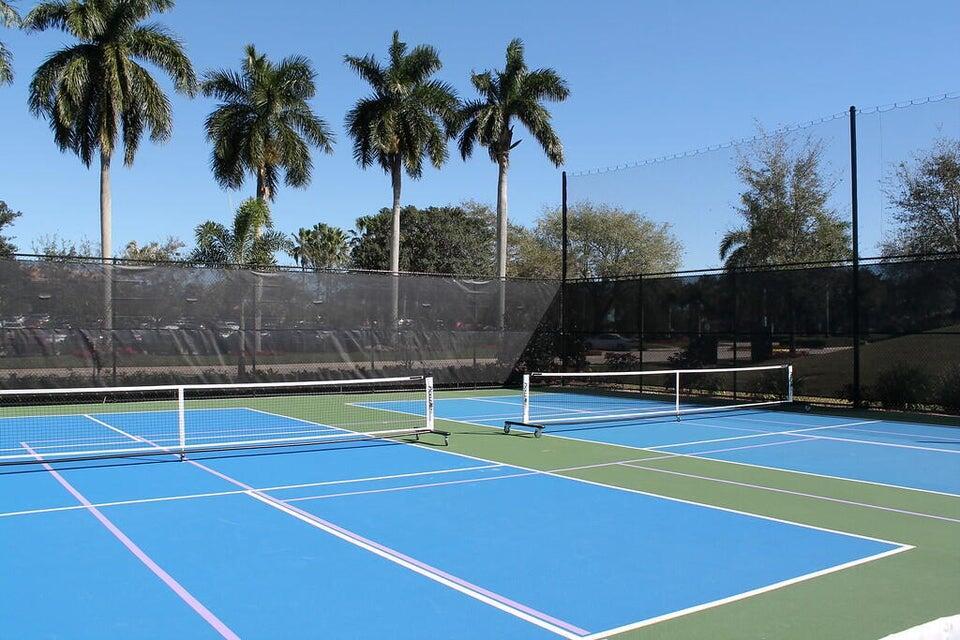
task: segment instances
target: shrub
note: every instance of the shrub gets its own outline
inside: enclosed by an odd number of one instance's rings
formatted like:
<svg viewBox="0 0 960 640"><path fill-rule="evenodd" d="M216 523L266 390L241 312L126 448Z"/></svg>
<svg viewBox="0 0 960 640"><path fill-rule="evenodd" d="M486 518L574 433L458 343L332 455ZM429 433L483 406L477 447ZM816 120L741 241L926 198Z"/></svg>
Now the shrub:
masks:
<svg viewBox="0 0 960 640"><path fill-rule="evenodd" d="M955 364L944 373L940 377L938 381L937 396L937 403L942 406L945 410L952 411L956 411L960 410L960 365Z"/></svg>
<svg viewBox="0 0 960 640"><path fill-rule="evenodd" d="M925 370L916 366L906 365L885 370L880 372L872 389L871 395L875 397L884 409L919 409L923 404L931 404L934 386L932 376Z"/></svg>

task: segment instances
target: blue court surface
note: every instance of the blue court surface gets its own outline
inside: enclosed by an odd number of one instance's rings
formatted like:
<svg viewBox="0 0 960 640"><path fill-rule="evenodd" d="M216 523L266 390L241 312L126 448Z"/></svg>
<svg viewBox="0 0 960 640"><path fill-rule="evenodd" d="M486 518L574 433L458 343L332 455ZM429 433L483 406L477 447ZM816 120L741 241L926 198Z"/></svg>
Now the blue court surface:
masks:
<svg viewBox="0 0 960 640"><path fill-rule="evenodd" d="M604 443L661 453L665 456L682 455L956 495L960 495L960 431L954 427L873 419L863 419L779 410L749 409L725 412L683 416L680 422L674 416L547 425L545 435ZM503 395L441 398L437 402L437 418L501 429L505 420L518 420L521 415L521 396L507 393ZM549 403L538 407L535 395L531 402L531 414L536 417L538 410L548 418L566 417L554 392ZM591 419L624 412L624 400L605 410L602 397L590 402ZM414 413L423 410L408 402L382 402L363 405L390 411ZM670 410L673 405L638 399L637 410ZM566 416L584 412L583 394L572 397Z"/></svg>
<svg viewBox="0 0 960 640"><path fill-rule="evenodd" d="M907 545L572 479L457 454L443 448L381 441L295 449L192 455L182 464L162 455L150 458L0 468L0 572L6 584L0 603L0 636L12 638L244 637L375 638L595 638L755 595L909 550ZM778 428L730 417L712 426L698 420L682 424L683 438ZM486 400L440 400L440 414L487 423L493 404ZM639 429L608 430L637 446L660 446L679 426L665 423ZM105 424L146 438L157 416L134 413L98 415ZM879 433L823 430L854 435L863 451L889 439ZM303 423L274 416L277 430L302 428ZM945 451L960 451L955 444L936 444ZM572 437L590 437L586 431L563 434Z"/></svg>

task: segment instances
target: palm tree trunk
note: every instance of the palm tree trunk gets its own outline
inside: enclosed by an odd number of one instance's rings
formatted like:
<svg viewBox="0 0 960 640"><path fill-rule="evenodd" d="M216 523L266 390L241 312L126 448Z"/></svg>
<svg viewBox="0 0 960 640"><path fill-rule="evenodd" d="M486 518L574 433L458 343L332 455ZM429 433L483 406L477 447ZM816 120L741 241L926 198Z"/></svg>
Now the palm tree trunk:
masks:
<svg viewBox="0 0 960 640"><path fill-rule="evenodd" d="M257 354L262 351L262 338L261 334L262 318L262 312L261 308L262 298L262 283L259 276L256 276L254 292L254 329L252 363L255 370L256 364ZM266 180L265 169L260 167L257 173L257 199L267 204L271 196L270 190ZM258 239L262 231L259 225L255 230L255 235Z"/></svg>
<svg viewBox="0 0 960 640"><path fill-rule="evenodd" d="M115 363L115 342L113 334L113 320L112 287L113 283L111 230L112 218L112 209L110 179L111 154L101 150L100 185L101 258L103 267L102 285L103 289L103 319L102 326L104 333L104 338L110 346L111 352L111 360Z"/></svg>
<svg viewBox="0 0 960 640"><path fill-rule="evenodd" d="M397 331L399 327L399 270L400 244L401 186L401 157L397 154L392 161L391 173L393 198L392 203L392 225L390 255L390 268L392 275L392 311L391 320L392 324L391 331Z"/></svg>
<svg viewBox="0 0 960 640"><path fill-rule="evenodd" d="M498 162L497 226L497 276L500 280L499 293L499 324L501 331L506 327L506 273L507 251L508 221L508 177L509 159L508 155L502 155Z"/></svg>

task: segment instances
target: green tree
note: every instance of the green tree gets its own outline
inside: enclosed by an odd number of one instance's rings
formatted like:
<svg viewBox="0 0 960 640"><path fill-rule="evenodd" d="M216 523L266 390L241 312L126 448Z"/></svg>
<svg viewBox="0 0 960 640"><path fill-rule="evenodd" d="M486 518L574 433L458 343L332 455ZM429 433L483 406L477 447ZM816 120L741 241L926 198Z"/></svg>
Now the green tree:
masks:
<svg viewBox="0 0 960 640"><path fill-rule="evenodd" d="M94 247L90 240L85 237L78 242L65 239L55 233L41 235L31 243L31 252L35 254L57 260L64 260L74 258L85 258L93 256L95 252Z"/></svg>
<svg viewBox="0 0 960 640"><path fill-rule="evenodd" d="M1 41L0 44L0 85L12 83L13 79L12 60L12 54ZM0 26L11 28L18 28L21 24L21 20L19 15L10 2L0 0Z"/></svg>
<svg viewBox="0 0 960 640"><path fill-rule="evenodd" d="M303 267L324 268L340 267L348 262L350 255L350 249L347 235L342 229L322 223L318 223L309 229L301 228L292 237L288 252L293 259Z"/></svg>
<svg viewBox="0 0 960 640"><path fill-rule="evenodd" d="M124 165L131 166L143 135L146 131L154 142L166 141L172 133L172 115L170 102L160 86L141 62L149 63L170 76L177 91L189 95L194 93L196 80L192 66L181 43L163 26L141 21L173 8L174 0L46 0L36 5L24 18L24 27L32 32L59 29L78 41L51 54L35 72L30 87L29 106L34 114L49 121L57 145L61 150L75 152L86 166L90 166L95 154L100 154L101 257L112 258L110 166L119 139L124 146Z"/></svg>
<svg viewBox="0 0 960 640"><path fill-rule="evenodd" d="M656 223L638 213L609 205L580 202L568 209L568 275L575 278L624 276L653 272L673 271L679 268L683 249L667 223ZM511 275L530 277L559 277L562 248L562 217L560 209L553 209L543 212L532 230L518 230L519 241L511 258Z"/></svg>
<svg viewBox="0 0 960 640"><path fill-rule="evenodd" d="M786 134L760 135L756 144L740 157L736 173L745 186L738 211L745 223L741 226L730 230L721 239L719 254L728 267L751 265L766 265L797 262L842 260L850 256L849 225L828 205L832 187L822 173L822 143L808 139L797 145L792 144Z"/></svg>
<svg viewBox="0 0 960 640"><path fill-rule="evenodd" d="M494 214L489 208L469 202L457 206L429 207L424 209L408 206L402 209L401 257L400 268L405 271L437 273L486 274L491 272L493 264L493 237ZM359 269L385 270L389 267L391 233L393 212L385 207L379 213L359 218L352 234L352 265Z"/></svg>
<svg viewBox="0 0 960 640"><path fill-rule="evenodd" d="M184 242L177 238L170 236L163 241L153 241L141 245L134 241L128 242L121 257L123 259L154 262L175 261L183 258L181 251L185 246Z"/></svg>
<svg viewBox="0 0 960 640"><path fill-rule="evenodd" d="M472 84L481 97L464 105L460 114L463 127L459 137L459 146L462 157L467 160L477 143L487 149L490 159L498 165L497 218L497 275L502 278L506 276L508 223L508 174L511 152L522 140L514 140L514 119L523 124L543 150L549 160L558 167L564 162L562 144L551 123L551 113L542 105L546 101L563 101L570 95L567 83L551 68L529 70L524 59L524 47L521 40L515 39L507 45L505 69L472 74Z"/></svg>
<svg viewBox="0 0 960 640"><path fill-rule="evenodd" d="M884 242L882 248L885 255L921 253L960 252L960 140L942 139L928 152L918 155L913 163L901 162L897 167L892 183L887 189L886 197L895 210L894 217L899 226L896 232Z"/></svg>
<svg viewBox="0 0 960 640"><path fill-rule="evenodd" d="M401 184L403 171L414 180L421 177L425 155L438 169L448 157L446 140L453 134L459 104L453 88L446 83L430 78L443 67L438 52L429 45L418 45L408 52L406 43L399 40L399 32L394 31L387 66L381 65L373 55L344 57L345 63L372 87L373 94L359 100L347 114L346 124L354 143L354 158L364 169L376 163L391 176L393 195L389 269L398 273L400 266Z"/></svg>
<svg viewBox="0 0 960 640"><path fill-rule="evenodd" d="M256 198L267 202L274 199L282 174L285 185L298 188L306 187L310 183L312 170L310 145L332 154L333 135L326 122L314 114L308 103L316 94L315 75L309 60L302 56L289 56L275 65L251 45L246 46L246 55L239 72L225 69L207 72L201 86L204 95L218 99L220 103L206 120L207 139L213 144L211 164L216 179L224 188L237 189L241 187L247 173L256 177Z"/></svg>
<svg viewBox="0 0 960 640"><path fill-rule="evenodd" d="M211 266L220 266L231 265L253 267L276 265L275 252L286 250L288 245L286 237L278 231L274 230L269 207L266 202L251 197L240 204L235 214L231 228L215 221L207 220L196 227L195 232L196 245L191 255L192 261Z"/></svg>
<svg viewBox="0 0 960 640"><path fill-rule="evenodd" d="M0 200L0 231L13 224L16 219L22 215L22 212L14 210L8 206L6 202ZM13 237L4 235L0 232L0 257L8 257L17 252L17 247L12 243Z"/></svg>
<svg viewBox="0 0 960 640"><path fill-rule="evenodd" d="M237 266L258 268L276 265L275 253L287 250L288 244L285 235L274 229L268 203L262 199L250 198L240 204L235 214L231 228L215 221L207 220L196 227L195 232L196 245L191 255L191 261L210 266ZM261 345L261 313L260 304L262 287L261 274L254 272L254 328L253 353L259 352ZM243 375L245 371L246 337L246 295L241 293L239 330L240 340L238 374ZM246 279L241 277L239 285L242 291Z"/></svg>

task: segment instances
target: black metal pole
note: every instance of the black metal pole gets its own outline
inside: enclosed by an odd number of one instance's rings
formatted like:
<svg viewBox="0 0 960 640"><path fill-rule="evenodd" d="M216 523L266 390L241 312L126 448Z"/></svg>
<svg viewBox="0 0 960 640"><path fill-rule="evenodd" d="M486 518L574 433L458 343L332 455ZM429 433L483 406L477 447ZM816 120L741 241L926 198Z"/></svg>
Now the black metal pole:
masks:
<svg viewBox="0 0 960 640"><path fill-rule="evenodd" d="M559 295L561 370L566 372L567 364L567 321L565 305L565 298L568 273L568 213L567 190L567 173L563 170L562 175L561 240L561 278Z"/></svg>
<svg viewBox="0 0 960 640"><path fill-rule="evenodd" d="M860 351L861 334L860 319L860 291L858 223L857 142L856 110L855 106L851 106L849 110L850 128L851 180L851 218L853 273L852 291L853 321L852 331L853 335L853 367L852 398L855 409L862 405L861 390Z"/></svg>

